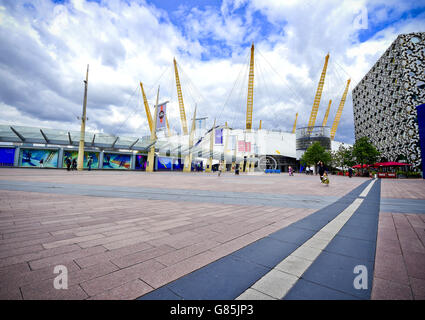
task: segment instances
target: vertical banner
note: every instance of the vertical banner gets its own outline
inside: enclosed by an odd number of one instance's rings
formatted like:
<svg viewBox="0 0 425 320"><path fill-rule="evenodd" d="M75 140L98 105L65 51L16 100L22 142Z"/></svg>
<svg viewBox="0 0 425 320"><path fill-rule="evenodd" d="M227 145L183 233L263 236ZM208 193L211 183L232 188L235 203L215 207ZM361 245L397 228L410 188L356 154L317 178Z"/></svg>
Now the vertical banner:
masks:
<svg viewBox="0 0 425 320"><path fill-rule="evenodd" d="M206 119L208 118L197 118L195 121L195 137L197 138L201 137L201 139L203 138L207 130L206 129Z"/></svg>
<svg viewBox="0 0 425 320"><path fill-rule="evenodd" d="M234 136L229 137L231 138L231 139L230 143L231 141L230 148L232 150L236 150L236 141L237 139L236 138L238 137Z"/></svg>
<svg viewBox="0 0 425 320"><path fill-rule="evenodd" d="M246 142L245 145L245 151L247 152L251 152L251 142Z"/></svg>
<svg viewBox="0 0 425 320"><path fill-rule="evenodd" d="M157 113L158 111L157 118L157 123L156 125L157 129L164 129L166 126L166 104L168 103L165 103L158 105Z"/></svg>
<svg viewBox="0 0 425 320"><path fill-rule="evenodd" d="M242 139L242 141L238 141L238 152L245 152L245 143Z"/></svg>
<svg viewBox="0 0 425 320"><path fill-rule="evenodd" d="M216 129L215 132L215 144L220 145L224 144L223 143L223 128L219 129Z"/></svg>

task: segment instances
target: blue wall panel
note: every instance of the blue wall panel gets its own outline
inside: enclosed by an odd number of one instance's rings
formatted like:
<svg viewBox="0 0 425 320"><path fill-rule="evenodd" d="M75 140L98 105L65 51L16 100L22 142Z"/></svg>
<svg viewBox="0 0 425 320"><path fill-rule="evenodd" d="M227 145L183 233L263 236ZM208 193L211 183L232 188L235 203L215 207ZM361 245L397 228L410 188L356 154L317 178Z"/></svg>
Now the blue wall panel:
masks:
<svg viewBox="0 0 425 320"><path fill-rule="evenodd" d="M422 166L422 172L424 171L425 161L425 104L423 104L416 107L417 111L417 118L419 130L420 146L421 150ZM424 174L423 177L425 178Z"/></svg>
<svg viewBox="0 0 425 320"><path fill-rule="evenodd" d="M15 148L0 148L0 167L3 166L13 166L14 162Z"/></svg>

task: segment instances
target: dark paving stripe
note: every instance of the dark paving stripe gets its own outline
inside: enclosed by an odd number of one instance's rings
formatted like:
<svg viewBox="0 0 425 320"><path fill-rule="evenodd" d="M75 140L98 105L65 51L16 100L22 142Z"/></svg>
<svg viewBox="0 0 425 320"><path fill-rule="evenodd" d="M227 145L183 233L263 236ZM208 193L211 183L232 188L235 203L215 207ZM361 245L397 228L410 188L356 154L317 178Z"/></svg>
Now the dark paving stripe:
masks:
<svg viewBox="0 0 425 320"><path fill-rule="evenodd" d="M0 190L49 193L87 196L104 197L128 198L152 200L160 200L192 202L203 202L234 205L269 206L288 208L303 208L322 209L340 198L331 195L327 196L277 194L245 192L226 192L202 190L135 187L69 184L43 182L31 183L20 181L14 181L0 180Z"/></svg>
<svg viewBox="0 0 425 320"><path fill-rule="evenodd" d="M419 199L402 199L382 198L381 201L380 212L402 213L425 214L425 200Z"/></svg>
<svg viewBox="0 0 425 320"><path fill-rule="evenodd" d="M314 235L316 229L332 220L354 201L370 181L368 180L334 203L299 221L313 221L307 225L303 224L299 227L295 226L296 223L277 231L234 252L193 272L139 298L143 300L155 300L159 299L174 300L176 296L182 299L225 300L232 300L236 298L272 269L281 261L287 257L303 243Z"/></svg>
<svg viewBox="0 0 425 320"><path fill-rule="evenodd" d="M357 210L323 251L284 298L289 300L294 299L312 299L316 300L329 299L370 299L373 281L375 255L379 213L380 205L380 180L377 180L364 200ZM359 275L354 273L354 268L358 265L363 265L367 267L368 283L367 289L355 289L353 282L355 277Z"/></svg>
<svg viewBox="0 0 425 320"><path fill-rule="evenodd" d="M343 292L339 291L320 285L314 283L303 279L299 279L297 283L298 287L296 291L291 291L286 295L285 300L338 300L360 300L359 298L349 295Z"/></svg>

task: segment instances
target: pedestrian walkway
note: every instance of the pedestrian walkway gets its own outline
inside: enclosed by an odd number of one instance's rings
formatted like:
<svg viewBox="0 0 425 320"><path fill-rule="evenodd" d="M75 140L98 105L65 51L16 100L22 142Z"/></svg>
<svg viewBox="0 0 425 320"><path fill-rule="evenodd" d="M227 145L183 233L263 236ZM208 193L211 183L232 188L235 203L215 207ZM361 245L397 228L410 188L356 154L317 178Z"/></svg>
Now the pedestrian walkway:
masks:
<svg viewBox="0 0 425 320"><path fill-rule="evenodd" d="M421 180L377 180L331 176L330 187L321 186L317 176L294 175L239 175L224 174L220 177L199 173L186 174L175 172L154 173L115 171L68 172L64 170L28 169L0 169L0 299L243 299L249 297L261 299L424 299L424 242L425 212L421 204L425 199L425 183ZM67 266L69 282L67 291L54 289L54 267L58 265ZM367 289L356 289L352 286L357 275L353 268L363 264L367 270ZM265 286L270 278L283 285Z"/></svg>
<svg viewBox="0 0 425 320"><path fill-rule="evenodd" d="M379 206L379 181L372 194L363 200L374 182L369 180L333 204L301 220L243 248L215 262L142 297L141 299L244 299L255 300L291 298L298 299L349 299L370 298L371 287L359 291L353 287L353 281L356 275L352 273L356 265L365 265L370 271L370 276L365 278L372 284L373 266ZM377 221L360 236L357 232L353 233L353 228L369 226L372 220ZM356 212L355 218L350 217Z"/></svg>
<svg viewBox="0 0 425 320"><path fill-rule="evenodd" d="M398 300L425 299L425 185L424 180L410 180L385 180L382 186L376 257L372 299L391 299Z"/></svg>

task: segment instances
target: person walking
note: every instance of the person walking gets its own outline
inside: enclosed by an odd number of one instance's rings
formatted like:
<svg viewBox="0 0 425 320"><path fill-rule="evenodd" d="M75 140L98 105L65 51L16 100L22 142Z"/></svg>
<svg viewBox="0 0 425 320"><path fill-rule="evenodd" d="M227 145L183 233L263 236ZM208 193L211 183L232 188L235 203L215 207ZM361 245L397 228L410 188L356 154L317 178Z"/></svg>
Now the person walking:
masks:
<svg viewBox="0 0 425 320"><path fill-rule="evenodd" d="M348 170L348 174L349 178L351 178L353 174L353 169L350 167Z"/></svg>
<svg viewBox="0 0 425 320"><path fill-rule="evenodd" d="M324 162L320 161L318 163L318 171L320 178L320 180L323 184L323 176L325 172L325 168L323 163Z"/></svg>
<svg viewBox="0 0 425 320"><path fill-rule="evenodd" d="M87 162L88 167L88 171L91 171L92 160L93 161L91 156L89 156L88 159L88 164Z"/></svg>
<svg viewBox="0 0 425 320"><path fill-rule="evenodd" d="M72 170L76 170L77 168L77 161L75 157L72 161Z"/></svg>
<svg viewBox="0 0 425 320"><path fill-rule="evenodd" d="M288 169L289 173L289 176L293 176L293 170L291 166L290 165Z"/></svg>
<svg viewBox="0 0 425 320"><path fill-rule="evenodd" d="M66 157L66 158L65 162L67 167L67 171L70 171L71 167L71 161L69 157Z"/></svg>

